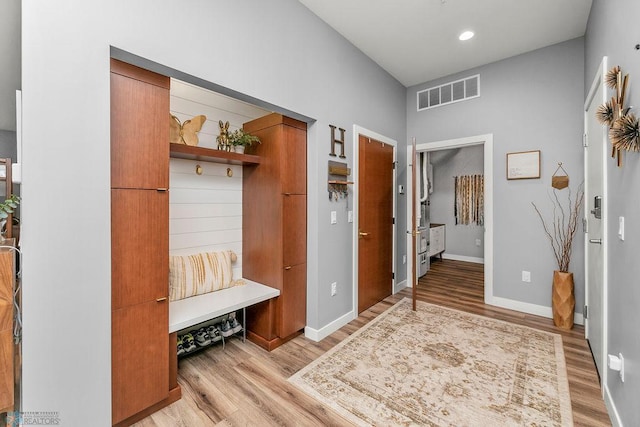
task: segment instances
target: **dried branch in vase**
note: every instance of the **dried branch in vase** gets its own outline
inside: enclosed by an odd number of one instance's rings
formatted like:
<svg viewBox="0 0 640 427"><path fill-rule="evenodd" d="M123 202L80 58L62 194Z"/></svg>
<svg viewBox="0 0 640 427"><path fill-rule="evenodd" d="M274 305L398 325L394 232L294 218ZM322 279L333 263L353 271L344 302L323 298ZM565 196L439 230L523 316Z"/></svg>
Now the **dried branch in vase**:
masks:
<svg viewBox="0 0 640 427"><path fill-rule="evenodd" d="M572 248L572 243L576 232L580 217L580 213L584 197L583 184L579 184L574 201L573 201L570 188L568 192L568 200L567 207L563 206L558 194L558 190L553 189L553 197L549 196L553 205L552 218L550 222L545 219L535 203L532 204L542 223L545 233L549 240L556 259L559 271L568 272L571 258Z"/></svg>

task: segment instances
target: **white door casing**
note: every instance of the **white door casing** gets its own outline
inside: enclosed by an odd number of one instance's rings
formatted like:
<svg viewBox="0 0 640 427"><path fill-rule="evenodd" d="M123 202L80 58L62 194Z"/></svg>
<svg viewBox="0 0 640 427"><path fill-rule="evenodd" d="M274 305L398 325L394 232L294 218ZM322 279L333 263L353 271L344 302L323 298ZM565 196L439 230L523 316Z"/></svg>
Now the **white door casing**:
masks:
<svg viewBox="0 0 640 427"><path fill-rule="evenodd" d="M483 145L484 149L484 174L485 178L484 213L484 301L488 304L492 303L493 299L493 134L480 135L456 139L424 143L417 143L416 148L417 152L431 151L477 145ZM407 223L409 228L414 214L411 205L411 198L407 196ZM412 273L412 265L415 260L410 255L407 259L407 277L411 279ZM412 166L411 150L407 149L407 170ZM412 250L412 239L407 238L407 254L411 254ZM413 190L410 178L407 181L407 194L412 194ZM406 285L411 286L411 281L408 280Z"/></svg>
<svg viewBox="0 0 640 427"><path fill-rule="evenodd" d="M585 131L585 207L584 212L586 224L585 249L585 302L588 316L585 320L585 335L590 345L597 369L601 377L601 385L603 390L606 383L607 325L607 248L608 242L607 221L607 196L606 173L608 154L607 129L597 121L595 114L598 107L606 102L607 94L604 78L607 71L607 57L604 57L597 72L586 100L584 121ZM601 197L601 219L596 218L594 211L595 197Z"/></svg>

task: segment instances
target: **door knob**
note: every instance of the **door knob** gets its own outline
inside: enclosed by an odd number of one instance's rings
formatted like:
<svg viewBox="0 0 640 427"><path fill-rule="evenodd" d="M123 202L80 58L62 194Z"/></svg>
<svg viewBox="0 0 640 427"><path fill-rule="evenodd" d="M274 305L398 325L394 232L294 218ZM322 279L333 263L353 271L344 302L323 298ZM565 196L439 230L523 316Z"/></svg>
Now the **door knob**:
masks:
<svg viewBox="0 0 640 427"><path fill-rule="evenodd" d="M602 244L602 239L589 239L590 244L591 243L598 244Z"/></svg>

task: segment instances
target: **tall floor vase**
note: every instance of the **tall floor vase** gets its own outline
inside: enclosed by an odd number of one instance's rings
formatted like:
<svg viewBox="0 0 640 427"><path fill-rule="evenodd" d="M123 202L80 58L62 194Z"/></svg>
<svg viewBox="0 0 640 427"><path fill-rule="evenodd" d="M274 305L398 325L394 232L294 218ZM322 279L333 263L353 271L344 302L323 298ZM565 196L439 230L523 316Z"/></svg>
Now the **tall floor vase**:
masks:
<svg viewBox="0 0 640 427"><path fill-rule="evenodd" d="M574 286L573 273L559 271L555 270L553 275L552 298L552 306L554 325L562 329L572 329L573 325L575 304Z"/></svg>

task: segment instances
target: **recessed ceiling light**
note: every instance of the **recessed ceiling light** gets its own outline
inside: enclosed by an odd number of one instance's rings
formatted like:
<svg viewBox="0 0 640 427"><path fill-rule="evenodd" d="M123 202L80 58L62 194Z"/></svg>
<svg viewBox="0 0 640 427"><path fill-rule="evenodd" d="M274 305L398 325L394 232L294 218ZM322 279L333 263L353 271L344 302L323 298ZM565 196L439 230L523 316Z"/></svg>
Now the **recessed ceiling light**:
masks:
<svg viewBox="0 0 640 427"><path fill-rule="evenodd" d="M459 40L464 41L468 40L474 37L474 33L471 31L465 31L459 35Z"/></svg>

